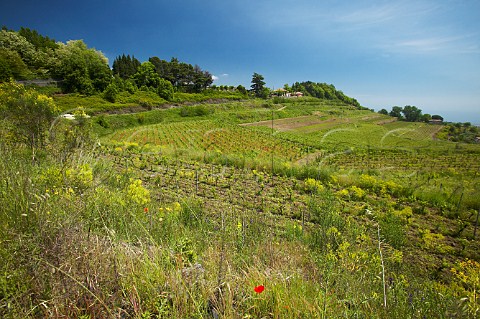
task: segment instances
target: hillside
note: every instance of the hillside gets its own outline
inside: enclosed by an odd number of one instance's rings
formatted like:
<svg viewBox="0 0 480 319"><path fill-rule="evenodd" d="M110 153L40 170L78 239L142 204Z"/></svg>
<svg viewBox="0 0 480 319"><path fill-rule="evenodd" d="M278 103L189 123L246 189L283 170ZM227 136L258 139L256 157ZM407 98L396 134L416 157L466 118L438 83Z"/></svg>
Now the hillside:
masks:
<svg viewBox="0 0 480 319"><path fill-rule="evenodd" d="M3 28L0 33L0 238L0 318L450 318L477 318L479 313L480 251L478 228L480 209L480 145L476 144L478 130L468 123L443 125L439 115L422 114L421 110L411 105L373 112L330 84L305 81L271 91L260 74L253 73L251 90L238 86L214 86L211 73L173 57L169 62L154 56L143 62L124 54L116 58L111 70L103 53L78 40L61 43L24 28L17 32ZM45 82L28 82L41 77ZM12 80L25 80L26 86Z"/></svg>
<svg viewBox="0 0 480 319"><path fill-rule="evenodd" d="M442 141L434 139L441 126L397 121L390 116L359 109L340 100L293 98L199 101L191 105L176 105L133 108L130 113L116 114L99 106L90 118L77 109L75 122L56 117L43 146L13 139L7 125L2 129L0 183L1 226L0 251L0 316L7 318L30 317L111 318L320 318L345 317L374 318L476 318L479 306L478 293L480 266L478 233L480 146ZM90 111L97 105L93 98L67 95L55 100L63 111L82 104Z"/></svg>

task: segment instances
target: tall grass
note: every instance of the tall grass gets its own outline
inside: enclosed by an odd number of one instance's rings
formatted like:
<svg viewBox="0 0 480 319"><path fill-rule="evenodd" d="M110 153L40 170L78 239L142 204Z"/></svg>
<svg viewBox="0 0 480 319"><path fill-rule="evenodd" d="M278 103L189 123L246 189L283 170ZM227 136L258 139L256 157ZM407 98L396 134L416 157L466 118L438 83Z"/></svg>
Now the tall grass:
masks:
<svg viewBox="0 0 480 319"><path fill-rule="evenodd" d="M252 209L251 202L266 199L265 190L254 197L246 190L235 193L235 201L225 195L208 197L192 191L192 186L175 173L169 183L156 186L148 174L161 175L169 161L159 161L156 168L149 172L116 164L103 149L77 152L61 165L46 154L41 162L32 163L27 151L2 144L0 150L0 193L1 217L0 250L0 316L7 318L329 318L415 318L469 317L459 305L459 294L466 291L423 278L417 278L397 249L402 245L395 236L401 234L401 228L384 229L386 241L382 245L383 258L379 256L376 237L376 224L360 213L353 216L343 213L343 201L329 187L308 193L304 188L292 189L295 193L292 197L305 204L305 219L298 220L272 214L275 210L265 204L262 212ZM263 177L243 174L243 181L230 181L247 185L263 183L268 174ZM212 182L199 185L205 190L207 186L220 192L223 188ZM321 180L327 180L328 173L312 172ZM217 165L226 163L213 161L206 167L221 170ZM253 288L260 285L266 287L262 293L256 293ZM385 282L380 278L383 260L385 271ZM383 301L383 286L386 290L387 308ZM205 164L198 164L198 170L205 169Z"/></svg>

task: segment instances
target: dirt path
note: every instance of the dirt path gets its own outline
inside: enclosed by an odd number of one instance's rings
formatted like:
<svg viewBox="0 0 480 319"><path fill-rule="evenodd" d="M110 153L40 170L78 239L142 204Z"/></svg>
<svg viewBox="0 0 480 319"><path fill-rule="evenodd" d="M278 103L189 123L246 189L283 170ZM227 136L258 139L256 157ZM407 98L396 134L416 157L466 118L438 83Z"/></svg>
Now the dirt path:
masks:
<svg viewBox="0 0 480 319"><path fill-rule="evenodd" d="M286 131L293 130L298 128L316 125L337 122L337 118L331 118L326 120L322 120L317 117L310 115L304 115L306 116L301 116L289 118L277 119L273 120L273 126L275 130L282 131ZM272 127L272 120L266 120L262 121L247 123L239 124L242 126L265 126Z"/></svg>
<svg viewBox="0 0 480 319"><path fill-rule="evenodd" d="M302 166L315 161L319 156L323 155L322 151L318 151L313 153L312 153L300 159L295 162L296 165L300 165Z"/></svg>
<svg viewBox="0 0 480 319"><path fill-rule="evenodd" d="M437 139L436 136L439 131L445 126L443 125L438 125L438 127L431 135L432 140L436 140Z"/></svg>

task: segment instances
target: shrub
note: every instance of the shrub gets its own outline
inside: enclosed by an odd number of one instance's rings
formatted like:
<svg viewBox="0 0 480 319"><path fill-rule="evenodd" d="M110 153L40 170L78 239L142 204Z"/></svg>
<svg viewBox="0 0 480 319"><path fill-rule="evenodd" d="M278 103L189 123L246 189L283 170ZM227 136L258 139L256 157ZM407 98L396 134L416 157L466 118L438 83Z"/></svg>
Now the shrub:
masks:
<svg viewBox="0 0 480 319"><path fill-rule="evenodd" d="M312 178L307 178L305 181L305 191L307 192L314 193L318 193L324 190L324 186L320 183L322 182L316 180Z"/></svg>
<svg viewBox="0 0 480 319"><path fill-rule="evenodd" d="M97 121L96 121L101 127L105 128L109 128L110 126L110 124L106 117L104 115L100 115L102 116L98 117Z"/></svg>
<svg viewBox="0 0 480 319"><path fill-rule="evenodd" d="M364 198L365 196L365 191L359 187L353 185L349 188L349 192L351 196L353 199L360 200Z"/></svg>
<svg viewBox="0 0 480 319"><path fill-rule="evenodd" d="M150 194L149 190L143 187L142 182L142 181L138 179L136 180L131 179L129 185L127 185L126 190L125 188L127 198L133 203L140 206L144 206L150 202Z"/></svg>
<svg viewBox="0 0 480 319"><path fill-rule="evenodd" d="M27 89L22 85L11 82L0 83L0 116L7 119L12 125L13 132L18 142L26 143L31 148L40 148L44 147L50 125L54 118L55 114L58 110L52 98L39 94L33 89Z"/></svg>
<svg viewBox="0 0 480 319"><path fill-rule="evenodd" d="M204 116L213 113L213 111L209 110L206 106L202 105L196 105L198 106L182 107L180 111L180 115L183 117L189 117Z"/></svg>
<svg viewBox="0 0 480 319"><path fill-rule="evenodd" d="M76 168L71 168L66 170L65 175L68 184L74 188L80 190L84 190L92 186L93 186L93 174L92 169L89 164L84 164Z"/></svg>
<svg viewBox="0 0 480 319"><path fill-rule="evenodd" d="M168 101L171 101L173 98L174 94L174 90L173 86L169 81L162 78L160 78L159 85L157 89L157 94L162 98Z"/></svg>
<svg viewBox="0 0 480 319"><path fill-rule="evenodd" d="M106 100L113 103L116 101L116 97L119 92L119 90L117 86L116 86L114 82L110 83L104 91L103 93Z"/></svg>
<svg viewBox="0 0 480 319"><path fill-rule="evenodd" d="M480 263L470 259L466 259L466 260L455 263L457 264L450 270L458 281L459 280L467 296L466 298L462 298L466 305L463 309L467 314L475 319L480 311L479 306L479 301L478 290L480 286Z"/></svg>

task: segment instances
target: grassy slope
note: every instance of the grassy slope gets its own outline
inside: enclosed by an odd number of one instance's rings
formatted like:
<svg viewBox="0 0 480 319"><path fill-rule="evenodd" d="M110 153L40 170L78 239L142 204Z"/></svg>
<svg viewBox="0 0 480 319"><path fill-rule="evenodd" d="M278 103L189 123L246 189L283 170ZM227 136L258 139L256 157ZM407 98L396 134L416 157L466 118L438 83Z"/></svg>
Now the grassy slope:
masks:
<svg viewBox="0 0 480 319"><path fill-rule="evenodd" d="M210 156L224 158L217 161L236 163L235 157L242 157L240 164L262 169L269 167L271 157L278 173L291 174L288 169L300 158L312 153L316 154L312 163L314 171L324 167L335 167L326 181L332 178L341 182L331 184L330 189L340 193L349 187L367 187L366 192L381 196L364 200L369 196L357 198L350 191L346 197L348 201L355 199L356 214L361 214L366 207L388 215L392 210L411 207L419 215L415 218L409 218L404 230L408 234L407 247L403 247L407 259L418 266L417 271L428 269L430 276L449 276L448 267L456 259L455 255L478 259L478 245L468 240L472 238L475 209L478 205L478 164L479 152L478 147L433 141L433 136L438 130L438 126L419 123L391 122L389 117L339 106L325 105L304 102L256 108L246 108L238 104L215 106L216 114L189 123L161 124L118 132L112 138L118 141L125 138L132 143L164 145L160 152L167 153L173 146L174 152L200 159ZM381 187L375 184L390 183L403 187L409 198L396 194L382 194ZM238 122L249 122L253 119L257 120L260 126L249 126L248 134L238 127ZM218 138L211 149L210 133L207 141L205 133L217 130ZM371 183L362 182L361 173L374 174L376 180ZM393 242L398 234L388 234ZM212 155L208 152L214 150L219 153ZM274 135L271 129L273 123ZM170 134L167 138L165 132Z"/></svg>
<svg viewBox="0 0 480 319"><path fill-rule="evenodd" d="M478 147L431 141L429 137L437 128L422 124L390 122L390 118L316 100L294 99L279 105L256 101L203 105L208 111L203 116L182 117L180 109L156 110L135 114L106 115L101 118L106 127L96 126L105 146L77 154L65 168L46 159L40 167L33 167L15 152L2 148L2 179L3 235L1 243L2 269L0 314L9 317L37 316L144 317L187 318L212 317L215 313L227 318L319 318L342 317L384 318L431 317L472 317L478 304L474 290L480 267L477 263L464 261L466 257L478 261L479 243L473 238L475 210L478 206ZM252 289L261 283L267 288L258 295ZM238 126L264 120L264 126ZM383 286L386 290L387 307L383 306ZM385 282L382 281L382 261L385 269ZM463 277L452 270L463 270Z"/></svg>

